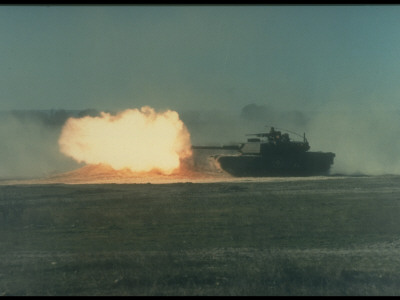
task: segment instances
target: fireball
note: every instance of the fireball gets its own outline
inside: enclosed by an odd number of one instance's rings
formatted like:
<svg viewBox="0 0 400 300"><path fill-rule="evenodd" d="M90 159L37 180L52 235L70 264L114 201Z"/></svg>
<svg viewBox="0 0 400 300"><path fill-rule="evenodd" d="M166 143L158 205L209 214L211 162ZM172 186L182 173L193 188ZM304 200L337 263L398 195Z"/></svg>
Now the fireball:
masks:
<svg viewBox="0 0 400 300"><path fill-rule="evenodd" d="M157 114L153 108L145 106L140 109L128 109L116 115L112 115L104 112L98 117L69 118L63 127L59 140L60 151L80 163L109 165L116 170L129 169L134 172L147 172L156 170L164 174L170 174L180 167L181 160L191 156L191 148L190 135L184 124L180 119L177 112L169 110Z"/></svg>

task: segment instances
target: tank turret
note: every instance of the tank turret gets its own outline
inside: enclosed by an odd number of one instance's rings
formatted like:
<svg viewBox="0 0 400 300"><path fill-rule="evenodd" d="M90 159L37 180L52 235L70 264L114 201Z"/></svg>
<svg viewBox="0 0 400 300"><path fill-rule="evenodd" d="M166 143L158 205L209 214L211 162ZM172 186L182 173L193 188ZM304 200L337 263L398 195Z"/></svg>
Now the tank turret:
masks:
<svg viewBox="0 0 400 300"><path fill-rule="evenodd" d="M310 147L304 133L303 141L291 141L288 133L281 134L281 131L277 131L271 126L270 132L266 133L248 134L248 136L256 136L247 139L247 142L243 144L240 150L241 154L253 154L268 155L278 153L295 154L295 153L308 151Z"/></svg>

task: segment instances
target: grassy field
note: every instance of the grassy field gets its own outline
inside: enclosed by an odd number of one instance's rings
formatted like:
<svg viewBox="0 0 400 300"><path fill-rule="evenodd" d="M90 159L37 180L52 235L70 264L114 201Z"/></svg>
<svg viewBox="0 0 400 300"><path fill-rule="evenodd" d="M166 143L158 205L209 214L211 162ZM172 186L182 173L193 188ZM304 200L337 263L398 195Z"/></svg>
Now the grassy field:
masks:
<svg viewBox="0 0 400 300"><path fill-rule="evenodd" d="M279 181L269 182L74 185L0 185L0 295L400 295L400 176L382 176Z"/></svg>

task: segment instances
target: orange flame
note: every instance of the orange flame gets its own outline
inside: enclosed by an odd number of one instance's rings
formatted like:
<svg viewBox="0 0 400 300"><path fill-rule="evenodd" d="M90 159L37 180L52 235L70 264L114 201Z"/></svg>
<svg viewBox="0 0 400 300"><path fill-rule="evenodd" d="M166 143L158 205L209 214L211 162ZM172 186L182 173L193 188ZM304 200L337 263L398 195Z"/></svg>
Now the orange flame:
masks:
<svg viewBox="0 0 400 300"><path fill-rule="evenodd" d="M177 112L169 110L162 113L156 113L153 108L145 106L140 109L128 109L114 116L108 113L102 112L100 117L69 118L63 128L58 142L62 153L73 158L77 161L89 164L105 164L111 166L115 171L127 168L134 172L146 172L157 170L164 174L170 174L180 167L180 161L191 156L191 150L190 135L184 124L180 119Z"/></svg>

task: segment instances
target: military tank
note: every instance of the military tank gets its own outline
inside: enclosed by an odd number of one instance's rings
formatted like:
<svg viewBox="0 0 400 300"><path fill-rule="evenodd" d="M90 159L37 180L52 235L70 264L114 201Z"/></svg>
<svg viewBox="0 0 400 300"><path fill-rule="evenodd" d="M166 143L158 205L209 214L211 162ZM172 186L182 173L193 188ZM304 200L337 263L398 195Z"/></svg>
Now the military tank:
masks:
<svg viewBox="0 0 400 300"><path fill-rule="evenodd" d="M194 149L209 149L232 150L237 150L238 154L225 155L225 154L212 155L212 159L214 159L222 170L236 177L256 177L279 176L301 176L328 175L331 166L334 160L335 154L331 152L309 152L310 147L304 133L301 141L297 141L291 140L288 133L283 133L271 127L269 132L250 134L247 142L236 145L232 145L219 147L211 146L193 146Z"/></svg>

